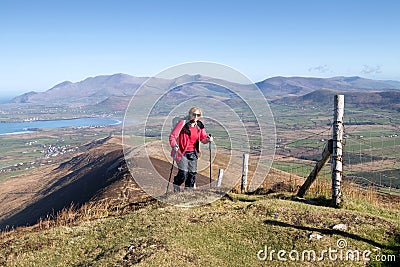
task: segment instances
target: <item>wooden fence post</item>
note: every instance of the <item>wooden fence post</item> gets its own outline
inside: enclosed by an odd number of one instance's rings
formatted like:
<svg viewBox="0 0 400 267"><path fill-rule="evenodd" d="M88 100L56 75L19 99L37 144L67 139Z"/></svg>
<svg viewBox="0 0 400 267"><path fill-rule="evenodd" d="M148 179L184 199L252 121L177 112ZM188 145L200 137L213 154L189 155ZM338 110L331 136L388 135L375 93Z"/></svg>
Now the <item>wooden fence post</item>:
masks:
<svg viewBox="0 0 400 267"><path fill-rule="evenodd" d="M220 187L222 183L223 173L223 169L219 169L219 170L216 186L219 187Z"/></svg>
<svg viewBox="0 0 400 267"><path fill-rule="evenodd" d="M343 165L343 127L344 105L344 95L335 95L334 100L334 113L333 132L332 137L333 141L332 162L332 198L333 206L339 207L341 203L341 195L342 197L341 186L343 171L342 167Z"/></svg>
<svg viewBox="0 0 400 267"><path fill-rule="evenodd" d="M242 172L241 189L241 193L246 193L247 191L247 184L248 168L249 154L243 154Z"/></svg>

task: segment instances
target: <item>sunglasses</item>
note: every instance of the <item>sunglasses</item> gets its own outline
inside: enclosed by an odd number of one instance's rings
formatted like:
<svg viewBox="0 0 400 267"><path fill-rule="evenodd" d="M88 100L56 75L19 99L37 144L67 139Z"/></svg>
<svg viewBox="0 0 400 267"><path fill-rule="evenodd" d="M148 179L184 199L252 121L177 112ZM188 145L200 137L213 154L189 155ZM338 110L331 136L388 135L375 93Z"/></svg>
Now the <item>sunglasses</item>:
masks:
<svg viewBox="0 0 400 267"><path fill-rule="evenodd" d="M193 116L197 117L201 117L201 114L196 113L192 113Z"/></svg>

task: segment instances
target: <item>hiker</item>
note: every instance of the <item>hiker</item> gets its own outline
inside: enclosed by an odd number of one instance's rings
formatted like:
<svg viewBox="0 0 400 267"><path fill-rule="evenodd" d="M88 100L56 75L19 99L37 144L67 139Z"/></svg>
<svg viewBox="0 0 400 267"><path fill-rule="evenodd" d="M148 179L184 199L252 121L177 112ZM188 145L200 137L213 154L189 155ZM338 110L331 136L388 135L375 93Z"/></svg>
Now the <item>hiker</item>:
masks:
<svg viewBox="0 0 400 267"><path fill-rule="evenodd" d="M181 120L176 124L169 137L170 144L172 148L171 156L175 158L179 169L177 174L174 178L173 184L175 193L180 191L180 185L185 181L185 189L194 188L197 171L197 160L200 155L200 146L199 142L206 144L213 141L213 136L207 136L203 123L199 119L201 118L202 114L201 110L197 107L193 107L189 110L187 120Z"/></svg>

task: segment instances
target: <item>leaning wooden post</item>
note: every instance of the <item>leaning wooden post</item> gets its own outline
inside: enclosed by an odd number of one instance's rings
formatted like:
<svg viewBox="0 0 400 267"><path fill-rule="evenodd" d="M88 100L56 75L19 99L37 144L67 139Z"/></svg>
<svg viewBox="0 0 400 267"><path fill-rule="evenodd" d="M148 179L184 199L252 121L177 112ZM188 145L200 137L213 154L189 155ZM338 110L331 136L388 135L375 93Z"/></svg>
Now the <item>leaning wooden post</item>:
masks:
<svg viewBox="0 0 400 267"><path fill-rule="evenodd" d="M247 184L248 172L248 168L249 154L243 154L242 174L241 187L241 193L246 193L247 191Z"/></svg>
<svg viewBox="0 0 400 267"><path fill-rule="evenodd" d="M334 113L333 132L332 137L333 141L332 162L332 202L335 207L339 207L341 203L342 192L341 191L341 186L343 171L342 167L343 165L343 127L344 105L344 95L335 95L334 100L334 106L335 104Z"/></svg>
<svg viewBox="0 0 400 267"><path fill-rule="evenodd" d="M304 197L305 194L311 185L316 179L318 174L329 159L330 156L332 151L332 140L329 140L325 145L322 154L322 158L316 164L304 183L300 188L297 194L298 197Z"/></svg>

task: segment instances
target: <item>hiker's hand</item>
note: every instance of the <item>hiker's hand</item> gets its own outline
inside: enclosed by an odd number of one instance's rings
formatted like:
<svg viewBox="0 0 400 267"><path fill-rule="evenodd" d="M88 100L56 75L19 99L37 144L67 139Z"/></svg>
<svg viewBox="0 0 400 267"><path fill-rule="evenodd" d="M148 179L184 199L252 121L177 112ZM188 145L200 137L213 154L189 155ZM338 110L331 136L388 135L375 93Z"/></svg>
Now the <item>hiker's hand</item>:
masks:
<svg viewBox="0 0 400 267"><path fill-rule="evenodd" d="M173 147L174 151L178 151L179 150L179 146L177 145Z"/></svg>
<svg viewBox="0 0 400 267"><path fill-rule="evenodd" d="M213 138L214 140L213 136L208 136L207 141L209 142L213 142Z"/></svg>

